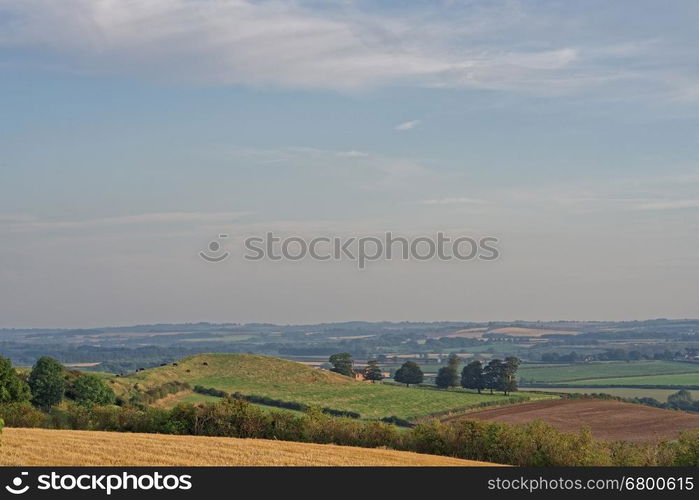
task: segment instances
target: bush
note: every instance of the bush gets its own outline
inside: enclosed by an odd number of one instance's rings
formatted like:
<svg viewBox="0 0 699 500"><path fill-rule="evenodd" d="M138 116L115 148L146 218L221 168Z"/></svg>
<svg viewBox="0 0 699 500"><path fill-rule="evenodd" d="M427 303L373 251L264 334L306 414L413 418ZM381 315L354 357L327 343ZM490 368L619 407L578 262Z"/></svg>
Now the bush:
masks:
<svg viewBox="0 0 699 500"><path fill-rule="evenodd" d="M699 466L699 431L695 430L691 431L687 431L682 433L676 443L673 443L674 459L672 465L681 466Z"/></svg>
<svg viewBox="0 0 699 500"><path fill-rule="evenodd" d="M2 418L7 426L12 427L25 427L30 428L43 426L46 422L46 415L27 402L13 403L0 404L0 418Z"/></svg>
<svg viewBox="0 0 699 500"><path fill-rule="evenodd" d="M403 449L424 453L523 466L553 466L606 465L610 463L609 455L603 444L593 440L589 432L584 430L579 434L565 434L542 422L536 422L520 425L512 425L475 421L468 421L451 424L446 424L433 421L417 425L406 438Z"/></svg>
<svg viewBox="0 0 699 500"><path fill-rule="evenodd" d="M115 403L116 399L113 390L100 378L92 374L81 374L71 383L66 391L66 396L70 397L75 400L78 404L85 406L104 405L111 405Z"/></svg>
<svg viewBox="0 0 699 500"><path fill-rule="evenodd" d="M148 389L144 391L139 390L138 383L134 387L137 392L133 393L128 400L128 404L139 406L145 406L153 403L158 400L171 394L172 394L191 389L188 383L176 381L167 382L159 386Z"/></svg>
<svg viewBox="0 0 699 500"><path fill-rule="evenodd" d="M406 427L410 428L416 426L410 421L393 415L391 416L382 418L381 421L385 423L391 424L402 427Z"/></svg>
<svg viewBox="0 0 699 500"><path fill-rule="evenodd" d="M31 393L28 384L20 377L12 366L11 361L7 358L0 356L0 403L11 403L27 401L31 398Z"/></svg>
<svg viewBox="0 0 699 500"><path fill-rule="evenodd" d="M206 388L200 385L196 385L192 391L202 394L209 395L216 397L225 398L230 396L227 392L213 388Z"/></svg>

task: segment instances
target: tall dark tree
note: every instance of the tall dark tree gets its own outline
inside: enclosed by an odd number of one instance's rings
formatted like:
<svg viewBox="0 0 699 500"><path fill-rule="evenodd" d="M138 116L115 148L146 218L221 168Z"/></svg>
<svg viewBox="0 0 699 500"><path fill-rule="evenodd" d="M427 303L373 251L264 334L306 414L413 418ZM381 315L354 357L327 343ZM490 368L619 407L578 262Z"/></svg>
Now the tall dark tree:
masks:
<svg viewBox="0 0 699 500"><path fill-rule="evenodd" d="M451 387L455 387L459 384L458 367L460 360L456 354L451 354L449 357L447 366L443 367L439 369L435 380L437 387L445 389Z"/></svg>
<svg viewBox="0 0 699 500"><path fill-rule="evenodd" d="M476 360L467 364L464 368L461 375L461 386L465 388L478 390L479 395L485 387L485 380L481 361Z"/></svg>
<svg viewBox="0 0 699 500"><path fill-rule="evenodd" d="M412 384L421 384L424 378L424 375L418 364L413 361L407 361L395 372L394 378L397 382L404 383L409 387Z"/></svg>
<svg viewBox="0 0 699 500"><path fill-rule="evenodd" d="M448 358L447 363L449 367L453 367L454 369L458 371L458 367L460 363L461 360L457 354L453 353L451 353Z"/></svg>
<svg viewBox="0 0 699 500"><path fill-rule="evenodd" d="M380 381L384 378L383 373L378 364L377 360L368 360L368 366L365 368L364 373L365 378L373 383L376 381Z"/></svg>
<svg viewBox="0 0 699 500"><path fill-rule="evenodd" d="M502 366L503 362L499 359L492 359L485 367L483 371L484 384L485 388L489 389L491 394L496 390L501 390Z"/></svg>
<svg viewBox="0 0 699 500"><path fill-rule="evenodd" d="M60 403L63 397L65 389L65 373L64 368L56 359L45 356L38 359L31 372L28 382L33 396L32 403L36 406L44 409L48 409Z"/></svg>
<svg viewBox="0 0 699 500"><path fill-rule="evenodd" d="M0 403L8 403L28 401L31 397L29 386L17 373L13 367L9 359L0 356Z"/></svg>
<svg viewBox="0 0 699 500"><path fill-rule="evenodd" d="M343 352L345 353L337 353L330 356L329 361L333 366L331 371L350 377L354 375L353 368L353 361L352 357L349 353Z"/></svg>
<svg viewBox="0 0 699 500"><path fill-rule="evenodd" d="M450 387L456 386L458 383L458 373L454 368L447 366L440 368L437 373L435 380L436 386L441 389L446 389Z"/></svg>

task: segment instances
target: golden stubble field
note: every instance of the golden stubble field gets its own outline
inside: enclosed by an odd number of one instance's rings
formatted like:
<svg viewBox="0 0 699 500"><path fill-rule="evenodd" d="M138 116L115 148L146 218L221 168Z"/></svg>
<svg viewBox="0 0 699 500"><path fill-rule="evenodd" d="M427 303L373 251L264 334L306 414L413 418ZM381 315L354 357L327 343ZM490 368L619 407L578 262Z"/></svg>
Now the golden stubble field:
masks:
<svg viewBox="0 0 699 500"><path fill-rule="evenodd" d="M264 440L211 437L105 432L11 428L6 428L0 438L0 466L481 466L494 464L389 450Z"/></svg>

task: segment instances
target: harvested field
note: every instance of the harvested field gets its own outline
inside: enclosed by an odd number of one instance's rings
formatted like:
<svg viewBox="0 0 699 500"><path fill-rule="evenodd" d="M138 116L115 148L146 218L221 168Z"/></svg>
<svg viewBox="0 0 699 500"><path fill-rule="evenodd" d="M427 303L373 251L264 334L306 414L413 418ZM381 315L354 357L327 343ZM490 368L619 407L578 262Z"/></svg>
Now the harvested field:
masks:
<svg viewBox="0 0 699 500"><path fill-rule="evenodd" d="M555 329L545 329L517 327L505 327L494 329L490 329L483 327L470 328L462 329L446 335L440 333L439 337L475 338L476 339L482 338L486 334L504 334L512 336L533 337L540 337L544 335L556 334L563 335L573 335L579 333L579 331Z"/></svg>
<svg viewBox="0 0 699 500"><path fill-rule="evenodd" d="M648 442L675 438L680 431L699 427L699 414L668 410L610 400L585 399L534 402L474 412L450 420L474 419L514 424L541 420L564 432L576 432L583 426L589 427L594 438L602 440L623 440L631 442Z"/></svg>
<svg viewBox="0 0 699 500"><path fill-rule="evenodd" d="M495 464L398 451L264 440L213 437L60 430L6 428L0 438L0 466L482 466Z"/></svg>
<svg viewBox="0 0 699 500"><path fill-rule="evenodd" d="M540 329L517 327L505 327L503 328L491 330L487 333L504 334L512 336L522 336L535 337L554 334L563 335L571 335L579 333L578 331L547 329Z"/></svg>

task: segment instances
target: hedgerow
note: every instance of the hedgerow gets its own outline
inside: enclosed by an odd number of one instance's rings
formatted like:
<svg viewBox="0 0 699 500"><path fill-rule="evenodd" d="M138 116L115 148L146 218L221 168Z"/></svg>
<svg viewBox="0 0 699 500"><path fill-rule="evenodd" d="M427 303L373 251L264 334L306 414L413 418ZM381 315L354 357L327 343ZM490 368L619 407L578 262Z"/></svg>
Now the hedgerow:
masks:
<svg viewBox="0 0 699 500"><path fill-rule="evenodd" d="M355 419L331 417L317 408L311 408L303 415L274 411L264 411L242 399L227 398L215 403L195 404L183 403L170 410L147 407L125 406L102 406L86 407L71 403L42 414L42 419L22 405L0 405L0 418L13 425L71 429L255 438L356 446L374 448L378 447L523 466L646 465L699 465L699 431L685 432L675 441L645 444L595 441L585 428L576 434L564 433L540 421L517 425L476 421L445 423L434 421L419 423L412 428L402 430L385 422L362 422Z"/></svg>

